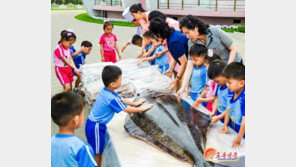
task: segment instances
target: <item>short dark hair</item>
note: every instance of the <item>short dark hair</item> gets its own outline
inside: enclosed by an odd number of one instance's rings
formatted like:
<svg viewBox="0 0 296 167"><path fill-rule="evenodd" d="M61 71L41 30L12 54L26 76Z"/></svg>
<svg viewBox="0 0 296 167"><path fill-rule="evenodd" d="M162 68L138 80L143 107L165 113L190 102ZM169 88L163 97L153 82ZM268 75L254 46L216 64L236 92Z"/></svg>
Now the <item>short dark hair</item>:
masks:
<svg viewBox="0 0 296 167"><path fill-rule="evenodd" d="M213 60L215 61L211 62L208 68L208 77L213 80L215 78L223 74L222 73L222 72L225 67L226 67L226 63L224 61L220 60Z"/></svg>
<svg viewBox="0 0 296 167"><path fill-rule="evenodd" d="M142 4L140 3L136 4L132 4L134 5L130 6L130 9L129 9L131 13L137 13L138 11L143 12L147 12L142 8Z"/></svg>
<svg viewBox="0 0 296 167"><path fill-rule="evenodd" d="M222 73L224 77L228 79L231 78L238 80L245 80L245 66L241 63L237 62L233 62L229 64L224 68L224 69Z"/></svg>
<svg viewBox="0 0 296 167"><path fill-rule="evenodd" d="M167 16L167 15L159 11L155 10L154 10L150 12L148 16L148 20L150 21L155 18L158 17L164 20L166 20Z"/></svg>
<svg viewBox="0 0 296 167"><path fill-rule="evenodd" d="M196 56L200 57L202 56L204 57L204 61L209 64L215 60L222 60L221 56L217 54L213 53L214 54L210 57L208 54L208 49L205 45L194 43L191 47L189 51L190 56Z"/></svg>
<svg viewBox="0 0 296 167"><path fill-rule="evenodd" d="M72 32L64 30L63 30L60 35L61 35L61 38L59 42L57 43L61 43L63 39L64 40L69 41L73 39L76 40L76 35Z"/></svg>
<svg viewBox="0 0 296 167"><path fill-rule="evenodd" d="M114 27L111 21L105 21L103 25L103 29L104 31L106 27L111 25L113 29L113 27Z"/></svg>
<svg viewBox="0 0 296 167"><path fill-rule="evenodd" d="M179 24L180 28L181 31L182 29L182 27L186 27L187 29L194 30L196 26L197 28L198 26L198 30L199 34L207 34L208 32L209 25L206 24L202 22L202 21L191 15L188 15L182 19Z"/></svg>
<svg viewBox="0 0 296 167"><path fill-rule="evenodd" d="M65 92L57 94L51 98L51 116L53 121L59 126L66 126L69 122L75 115L79 115L82 111L84 107L84 103L85 104L81 95L73 93L74 92Z"/></svg>
<svg viewBox="0 0 296 167"><path fill-rule="evenodd" d="M108 65L104 67L102 73L102 79L105 86L106 87L108 87L110 83L117 81L117 80L120 76L121 74L122 76L122 70L118 67L114 65Z"/></svg>
<svg viewBox="0 0 296 167"><path fill-rule="evenodd" d="M167 23L162 19L158 17L155 18L150 21L149 30L150 31L154 34L159 38L160 36L163 39L168 39L174 30L174 28L169 27L168 23Z"/></svg>
<svg viewBox="0 0 296 167"><path fill-rule="evenodd" d="M140 35L136 34L135 34L132 39L132 44L136 44L138 41L142 41L142 37Z"/></svg>
<svg viewBox="0 0 296 167"><path fill-rule="evenodd" d="M203 57L207 55L208 50L206 46L201 44L194 43L190 48L189 52L190 56L192 56Z"/></svg>
<svg viewBox="0 0 296 167"><path fill-rule="evenodd" d="M92 47L92 43L88 41L83 41L81 44L81 46L88 47Z"/></svg>
<svg viewBox="0 0 296 167"><path fill-rule="evenodd" d="M154 34L150 31L146 31L143 35L143 37L148 38L153 38Z"/></svg>

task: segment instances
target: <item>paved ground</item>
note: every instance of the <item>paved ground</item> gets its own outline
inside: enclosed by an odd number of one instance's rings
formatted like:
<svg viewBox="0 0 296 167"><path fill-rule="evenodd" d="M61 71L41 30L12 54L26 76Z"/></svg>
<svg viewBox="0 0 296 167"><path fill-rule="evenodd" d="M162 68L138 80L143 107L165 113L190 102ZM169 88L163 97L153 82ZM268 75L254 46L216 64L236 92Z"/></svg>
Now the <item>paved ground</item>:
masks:
<svg viewBox="0 0 296 167"><path fill-rule="evenodd" d="M93 46L92 52L87 56L86 61L87 64L91 63L95 63L100 61L99 45L98 43L100 35L103 33L103 28L102 24L91 23L80 21L74 18L74 16L80 13L85 13L84 10L67 11L60 10L62 11L51 11L51 47L51 52L52 54L60 38L60 32L65 29L72 29L77 36L77 40L74 46L77 50L79 48L82 41L85 40L92 42ZM118 44L120 48L131 38L136 30L136 28L132 27L127 27L115 26L113 33L117 35L118 40ZM245 33L229 33L229 34L235 42L238 48L238 51L245 57ZM53 61L51 57L51 92L52 96L57 93L62 92L63 89L55 75ZM139 52L139 48L134 46L130 45L125 51L122 55L124 59L125 58L135 57ZM84 125L76 130L75 134L81 138L86 140L84 132ZM51 136L59 131L57 125L52 122L51 127ZM88 115L88 112L85 112L85 121Z"/></svg>

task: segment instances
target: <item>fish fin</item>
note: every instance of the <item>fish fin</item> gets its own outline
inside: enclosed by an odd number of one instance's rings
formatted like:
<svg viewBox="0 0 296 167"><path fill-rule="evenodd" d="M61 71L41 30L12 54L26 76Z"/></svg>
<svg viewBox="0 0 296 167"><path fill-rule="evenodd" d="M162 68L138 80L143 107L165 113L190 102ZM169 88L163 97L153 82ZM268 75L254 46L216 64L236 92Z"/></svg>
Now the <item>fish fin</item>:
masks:
<svg viewBox="0 0 296 167"><path fill-rule="evenodd" d="M180 127L180 126L175 119L169 112L161 103L157 102L156 102L161 109L163 109L163 110L174 123L176 126Z"/></svg>

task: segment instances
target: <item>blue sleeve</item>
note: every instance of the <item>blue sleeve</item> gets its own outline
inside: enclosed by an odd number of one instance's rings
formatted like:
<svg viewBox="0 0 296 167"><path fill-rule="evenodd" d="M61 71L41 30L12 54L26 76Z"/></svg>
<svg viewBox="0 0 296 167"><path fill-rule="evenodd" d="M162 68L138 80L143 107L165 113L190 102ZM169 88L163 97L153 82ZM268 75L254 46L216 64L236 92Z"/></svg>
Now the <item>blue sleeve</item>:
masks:
<svg viewBox="0 0 296 167"><path fill-rule="evenodd" d="M227 103L227 107L230 108L230 102L232 99L234 95L234 92L231 92L229 89L228 91Z"/></svg>
<svg viewBox="0 0 296 167"><path fill-rule="evenodd" d="M205 70L205 83L206 81L205 86L206 84L209 88L208 82L209 82L208 74L207 76L207 70Z"/></svg>
<svg viewBox="0 0 296 167"><path fill-rule="evenodd" d="M215 87L216 91L215 92L215 96L218 96L218 91L219 87L218 89L218 84L216 84L216 89Z"/></svg>
<svg viewBox="0 0 296 167"><path fill-rule="evenodd" d="M127 108L127 106L122 100L120 97L115 97L109 104L110 107L117 113L118 113L123 110Z"/></svg>
<svg viewBox="0 0 296 167"><path fill-rule="evenodd" d="M177 59L181 57L182 55L186 54L186 49L183 44L179 41L177 41L173 42L170 46L173 46L169 48L170 53L174 56L172 57L176 57Z"/></svg>
<svg viewBox="0 0 296 167"><path fill-rule="evenodd" d="M243 97L243 100L241 108L242 116L245 116L245 99Z"/></svg>
<svg viewBox="0 0 296 167"><path fill-rule="evenodd" d="M206 79L207 81L206 76L206 70L203 70L202 77L201 77L203 85L203 86L207 85Z"/></svg>
<svg viewBox="0 0 296 167"><path fill-rule="evenodd" d="M72 44L70 48L71 54L72 54L76 52L76 50Z"/></svg>
<svg viewBox="0 0 296 167"><path fill-rule="evenodd" d="M84 167L96 167L98 166L94 158L94 153L91 147L87 145L84 145L78 152L76 156L79 166Z"/></svg>

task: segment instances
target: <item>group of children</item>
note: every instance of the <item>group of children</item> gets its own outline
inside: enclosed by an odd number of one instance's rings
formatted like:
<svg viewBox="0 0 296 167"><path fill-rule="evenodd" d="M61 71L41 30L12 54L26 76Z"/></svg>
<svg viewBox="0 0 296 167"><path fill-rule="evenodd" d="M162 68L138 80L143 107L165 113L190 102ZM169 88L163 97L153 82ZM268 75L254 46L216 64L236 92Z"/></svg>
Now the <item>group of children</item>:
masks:
<svg viewBox="0 0 296 167"><path fill-rule="evenodd" d="M100 92L89 114L87 121L86 120L85 132L87 139L87 143L75 136L74 135L74 130L78 128L82 125L84 118L84 103L81 96L72 92L65 92L55 95L51 100L51 116L53 120L59 127L59 132L52 137L51 144L51 163L53 167L58 166L58 167L69 166L73 167L77 166L86 166L90 167L95 166L100 166L105 144L105 135L107 132L107 128L106 124L113 118L114 114L123 111L129 113L134 113L146 111L152 107L152 105L141 106L146 100L141 100L137 102L132 102L126 99L121 98L121 97L113 91L121 86L122 76L122 72L120 68L112 65L104 66L102 73L102 79L105 86Z"/></svg>
<svg viewBox="0 0 296 167"><path fill-rule="evenodd" d="M227 65L226 63L222 61L220 56L215 54L210 50L207 49L205 45L195 44L190 47L189 53L194 66L189 82L188 88L191 99L194 101L192 107L196 107L201 104L211 112L211 122L215 123L220 120L224 123L224 127L218 133L229 133L228 127L230 127L238 133L232 144L233 148L239 147L242 138L245 138L245 66L242 64L237 62L233 62ZM178 93L180 96L184 91L185 87L183 84Z"/></svg>
<svg viewBox="0 0 296 167"><path fill-rule="evenodd" d="M81 65L85 64L86 55L90 54L92 47L92 43L88 41L82 41L80 49L76 50L73 45L76 41L76 36L72 31L63 30L60 35L60 40L58 43L58 45L54 51L53 56L54 63L55 67L55 72L57 77L64 89L64 92L72 91L72 82L74 81L73 77L77 75L77 77L73 91L76 93L78 92L78 87L81 80L81 74L80 70ZM103 62L113 62L113 63L117 62L115 50L118 54L119 59L121 59L121 55L118 48L117 43L117 39L116 35L112 33L113 25L110 21L106 21L103 26L104 32L101 36L99 42L100 46L101 60Z"/></svg>
<svg viewBox="0 0 296 167"><path fill-rule="evenodd" d="M105 66L102 72L102 79L105 87L100 92L90 112L86 122L85 131L87 142L83 141L74 135L74 130L78 128L82 125L84 118L84 103L82 97L78 94L71 92L72 88L73 75L77 76L74 90L78 87L81 75L79 69L81 65L85 64L85 59L92 49L92 44L88 41L82 41L80 50L75 50L73 46L76 40L75 33L68 31L62 31L61 38L57 47L54 51L54 61L56 74L59 80L64 87L64 92L53 96L51 102L51 115L54 122L60 127L59 132L52 137L52 166L100 166L105 143L105 135L107 132L107 125L115 114L123 111L130 113L142 112L150 109L153 105L140 106L146 101L132 102L122 98L113 91L121 86L122 72L120 68L116 66L110 65ZM211 122L215 123L220 120L224 123L224 127L218 133L229 133L229 126L239 133L233 142L232 147L238 147L245 133L245 68L243 64L234 62L227 65L222 61L220 56L215 54L205 46L200 44L195 44L188 50L194 67L188 84L182 85L177 94L182 94L187 86L190 96L194 102L192 106L196 107L201 104L211 111ZM169 65L165 48L151 32L147 31L142 36L136 35L132 38L132 43L137 46L142 47L143 40L147 46L143 56L139 60L138 65L145 61L149 61L150 65L158 65L159 70L162 74L169 69ZM101 61L105 61L116 62L116 51L120 60L121 56L117 44L117 38L112 32L113 26L111 22L105 22L103 27L105 32L101 37L100 42Z"/></svg>
<svg viewBox="0 0 296 167"><path fill-rule="evenodd" d="M74 49L73 45L76 41L76 36L73 32L65 30L63 30L60 35L61 37L55 50L54 49L53 57L55 68L55 72L58 79L63 86L64 90L64 92L72 91L72 82L74 81L73 76L77 76L75 83L74 91L77 92L77 88L80 82L81 77L81 73L79 69L81 65L85 64L85 60L86 56L87 55L91 52L92 48L92 43L88 41L84 41L81 43L81 47L78 51Z"/></svg>

